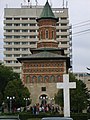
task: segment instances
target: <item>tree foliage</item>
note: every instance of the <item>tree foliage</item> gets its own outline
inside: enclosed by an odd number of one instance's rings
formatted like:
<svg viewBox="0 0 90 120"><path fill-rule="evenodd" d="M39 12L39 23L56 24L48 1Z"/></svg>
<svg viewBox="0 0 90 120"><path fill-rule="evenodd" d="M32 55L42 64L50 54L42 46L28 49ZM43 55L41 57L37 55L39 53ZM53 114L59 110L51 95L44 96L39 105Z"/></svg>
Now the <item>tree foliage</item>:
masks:
<svg viewBox="0 0 90 120"><path fill-rule="evenodd" d="M74 75L70 73L69 77L70 75L69 79L70 77L70 81L75 82L76 82L76 89L71 89L70 92L70 101L71 111L74 112L82 112L82 110L86 109L89 103L88 98L89 100L89 93L87 87L86 89L86 84L81 81L82 80L77 80ZM55 96L55 102L62 107L63 107L63 90L59 90L57 94Z"/></svg>
<svg viewBox="0 0 90 120"><path fill-rule="evenodd" d="M15 103L14 101L15 104L16 109L17 108L23 106L25 106L25 102L27 101L24 101L24 98L30 98L30 94L27 88L22 84L21 80L12 80L14 81L9 81L6 87L4 93L5 99L6 101L7 96L12 97L14 96L15 98ZM30 104L30 100L29 99L28 104Z"/></svg>
<svg viewBox="0 0 90 120"><path fill-rule="evenodd" d="M15 79L20 79L20 77L18 73L13 72L13 70L12 69L1 64L0 65L0 106L3 100L3 93L8 82Z"/></svg>
<svg viewBox="0 0 90 120"><path fill-rule="evenodd" d="M71 111L74 112L78 112L78 113L83 111L81 110L87 109L87 107L89 103L88 98L89 100L89 92L87 88L86 89L86 85L82 80L78 80L74 78L75 79L72 79L73 75L74 74L70 74L70 78L71 80L76 82L76 89L74 89L70 91L71 97L70 96L71 102Z"/></svg>

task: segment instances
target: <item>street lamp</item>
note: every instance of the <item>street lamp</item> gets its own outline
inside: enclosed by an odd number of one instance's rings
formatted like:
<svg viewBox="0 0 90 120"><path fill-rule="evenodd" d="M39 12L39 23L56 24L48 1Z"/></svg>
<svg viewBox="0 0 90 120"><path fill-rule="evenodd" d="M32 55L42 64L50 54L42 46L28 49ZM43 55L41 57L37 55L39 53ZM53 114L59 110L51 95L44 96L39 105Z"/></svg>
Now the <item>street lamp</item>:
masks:
<svg viewBox="0 0 90 120"><path fill-rule="evenodd" d="M26 102L26 112L27 110L28 101L30 101L30 98L24 98L24 99Z"/></svg>
<svg viewBox="0 0 90 120"><path fill-rule="evenodd" d="M12 102L15 98L15 96L10 97L12 96L7 96L7 100L11 101L10 102L10 114L12 111Z"/></svg>

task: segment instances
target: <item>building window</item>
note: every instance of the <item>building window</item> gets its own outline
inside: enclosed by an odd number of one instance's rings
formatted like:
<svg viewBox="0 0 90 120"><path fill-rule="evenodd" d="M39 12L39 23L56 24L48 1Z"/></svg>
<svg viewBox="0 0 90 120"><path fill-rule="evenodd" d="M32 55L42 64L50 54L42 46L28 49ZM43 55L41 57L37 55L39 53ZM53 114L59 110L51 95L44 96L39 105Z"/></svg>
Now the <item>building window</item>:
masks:
<svg viewBox="0 0 90 120"><path fill-rule="evenodd" d="M14 63L18 63L17 59L15 62L14 60Z"/></svg>
<svg viewBox="0 0 90 120"><path fill-rule="evenodd" d="M41 30L40 33L40 39L43 39L43 34Z"/></svg>
<svg viewBox="0 0 90 120"><path fill-rule="evenodd" d="M12 61L6 61L6 63L12 63Z"/></svg>
<svg viewBox="0 0 90 120"><path fill-rule="evenodd" d="M20 20L20 18L14 18L14 20Z"/></svg>
<svg viewBox="0 0 90 120"><path fill-rule="evenodd" d="M29 19L31 20L35 20L37 19L33 17L31 18Z"/></svg>
<svg viewBox="0 0 90 120"><path fill-rule="evenodd" d="M22 51L28 51L28 48L22 48Z"/></svg>
<svg viewBox="0 0 90 120"><path fill-rule="evenodd" d="M41 87L41 91L46 91L46 87Z"/></svg>
<svg viewBox="0 0 90 120"><path fill-rule="evenodd" d="M22 26L27 26L29 25L25 23L25 25L23 22Z"/></svg>
<svg viewBox="0 0 90 120"><path fill-rule="evenodd" d="M67 20L67 18L65 17L61 17L61 20Z"/></svg>
<svg viewBox="0 0 90 120"><path fill-rule="evenodd" d="M6 38L12 38L12 36L6 36Z"/></svg>
<svg viewBox="0 0 90 120"><path fill-rule="evenodd" d="M28 45L28 42L22 42L22 45Z"/></svg>
<svg viewBox="0 0 90 120"><path fill-rule="evenodd" d="M28 38L28 36L22 36L22 38Z"/></svg>
<svg viewBox="0 0 90 120"><path fill-rule="evenodd" d="M12 30L6 30L6 32L12 32Z"/></svg>
<svg viewBox="0 0 90 120"><path fill-rule="evenodd" d="M57 35L56 38L59 38L59 35Z"/></svg>
<svg viewBox="0 0 90 120"><path fill-rule="evenodd" d="M28 32L28 30L22 30L22 32Z"/></svg>
<svg viewBox="0 0 90 120"><path fill-rule="evenodd" d="M61 44L67 44L67 42L63 42L65 41L61 42Z"/></svg>
<svg viewBox="0 0 90 120"><path fill-rule="evenodd" d="M14 54L14 57L20 57L20 54Z"/></svg>
<svg viewBox="0 0 90 120"><path fill-rule="evenodd" d="M12 42L7 42L4 44L8 45L12 45Z"/></svg>
<svg viewBox="0 0 90 120"><path fill-rule="evenodd" d="M36 30L30 30L30 32L36 32Z"/></svg>
<svg viewBox="0 0 90 120"><path fill-rule="evenodd" d="M46 31L46 39L48 39L49 38L48 31L47 29Z"/></svg>
<svg viewBox="0 0 90 120"><path fill-rule="evenodd" d="M37 37L33 35L31 36L29 37L31 38L35 38Z"/></svg>
<svg viewBox="0 0 90 120"><path fill-rule="evenodd" d="M12 26L12 24L6 24L6 26Z"/></svg>
<svg viewBox="0 0 90 120"><path fill-rule="evenodd" d="M14 48L14 51L20 51L20 48Z"/></svg>
<svg viewBox="0 0 90 120"><path fill-rule="evenodd" d="M67 32L67 29L61 29L61 32Z"/></svg>
<svg viewBox="0 0 90 120"><path fill-rule="evenodd" d="M14 42L14 45L20 45L20 42Z"/></svg>
<svg viewBox="0 0 90 120"><path fill-rule="evenodd" d="M6 51L12 51L12 48L6 48Z"/></svg>
<svg viewBox="0 0 90 120"><path fill-rule="evenodd" d="M35 26L37 25L33 23L31 24L29 25L31 26Z"/></svg>
<svg viewBox="0 0 90 120"><path fill-rule="evenodd" d="M28 18L22 18L22 20L28 20Z"/></svg>
<svg viewBox="0 0 90 120"><path fill-rule="evenodd" d="M22 57L28 56L28 54L23 54Z"/></svg>
<svg viewBox="0 0 90 120"><path fill-rule="evenodd" d="M56 32L59 32L59 29L57 29Z"/></svg>
<svg viewBox="0 0 90 120"><path fill-rule="evenodd" d="M6 54L6 57L12 57L12 54Z"/></svg>
<svg viewBox="0 0 90 120"><path fill-rule="evenodd" d="M20 24L14 24L14 26L20 26Z"/></svg>
<svg viewBox="0 0 90 120"><path fill-rule="evenodd" d="M57 23L56 26L59 26L59 23Z"/></svg>
<svg viewBox="0 0 90 120"><path fill-rule="evenodd" d="M6 20L12 20L12 18L6 18Z"/></svg>
<svg viewBox="0 0 90 120"><path fill-rule="evenodd" d="M20 36L15 35L14 38L20 38Z"/></svg>
<svg viewBox="0 0 90 120"><path fill-rule="evenodd" d="M20 32L20 30L14 30L14 32Z"/></svg>
<svg viewBox="0 0 90 120"><path fill-rule="evenodd" d="M61 23L61 26L67 26L67 24L65 23Z"/></svg>
<svg viewBox="0 0 90 120"><path fill-rule="evenodd" d="M33 45L37 43L35 42L30 42L30 45L34 44Z"/></svg>
<svg viewBox="0 0 90 120"><path fill-rule="evenodd" d="M67 35L62 35L61 38L67 38Z"/></svg>
<svg viewBox="0 0 90 120"><path fill-rule="evenodd" d="M54 31L52 31L52 39L54 39Z"/></svg>

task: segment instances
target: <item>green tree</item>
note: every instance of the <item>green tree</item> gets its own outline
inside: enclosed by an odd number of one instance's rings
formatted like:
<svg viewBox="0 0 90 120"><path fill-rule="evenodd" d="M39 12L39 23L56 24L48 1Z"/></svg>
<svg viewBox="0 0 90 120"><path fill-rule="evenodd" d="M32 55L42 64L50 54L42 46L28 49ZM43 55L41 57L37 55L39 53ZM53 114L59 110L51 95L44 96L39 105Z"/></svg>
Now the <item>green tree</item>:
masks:
<svg viewBox="0 0 90 120"><path fill-rule="evenodd" d="M7 96L12 97L14 96L15 98L14 104L16 108L23 106L25 106L25 102L27 102L23 99L26 98L30 98L30 94L27 88L22 84L21 80L12 80L14 81L9 81L5 89L4 93L5 101L7 98ZM30 104L30 100L29 99L28 104Z"/></svg>
<svg viewBox="0 0 90 120"><path fill-rule="evenodd" d="M70 92L70 101L71 111L74 112L79 112L77 113L82 112L82 110L86 109L89 103L88 101L89 97L89 93L87 87L86 89L86 84L81 81L82 80L77 80L73 74L71 72L69 76L70 76L70 81L75 82L76 82L76 89L71 89ZM62 108L63 106L63 90L59 90L57 94L55 96L55 103L61 106Z"/></svg>
<svg viewBox="0 0 90 120"><path fill-rule="evenodd" d="M86 85L82 80L78 80L74 78L76 77L72 74L70 74L70 79L71 81L75 81L76 83L76 89L72 89L70 92L71 96L70 95L71 103L71 110L74 112L78 112L79 113L83 111L81 110L87 109L87 107L89 103L88 98L89 100L89 92L87 88L86 89Z"/></svg>
<svg viewBox="0 0 90 120"><path fill-rule="evenodd" d="M0 65L0 106L2 104L3 100L3 93L8 82L15 79L20 79L20 75L17 73L13 72L13 70L12 69L1 64Z"/></svg>

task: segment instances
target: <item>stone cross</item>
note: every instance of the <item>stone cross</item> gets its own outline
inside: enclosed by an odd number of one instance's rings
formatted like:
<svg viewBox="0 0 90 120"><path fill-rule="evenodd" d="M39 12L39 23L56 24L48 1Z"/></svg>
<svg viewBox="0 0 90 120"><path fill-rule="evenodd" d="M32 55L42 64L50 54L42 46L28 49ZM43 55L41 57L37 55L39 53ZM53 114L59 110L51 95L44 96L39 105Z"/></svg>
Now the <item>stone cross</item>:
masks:
<svg viewBox="0 0 90 120"><path fill-rule="evenodd" d="M70 96L69 89L72 88L76 88L76 83L74 82L69 82L69 75L68 74L64 74L63 77L63 81L64 82L60 83L61 82L57 83L57 88L59 89L63 89L64 95L64 117L70 117Z"/></svg>

